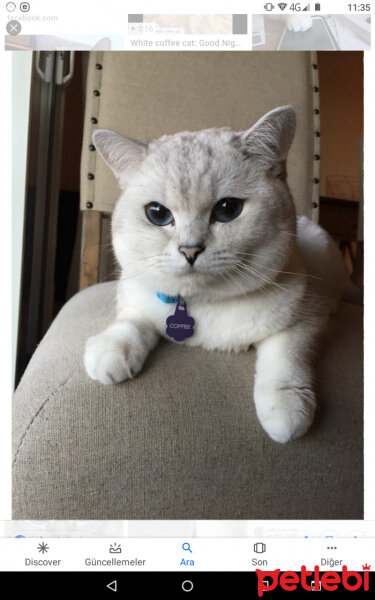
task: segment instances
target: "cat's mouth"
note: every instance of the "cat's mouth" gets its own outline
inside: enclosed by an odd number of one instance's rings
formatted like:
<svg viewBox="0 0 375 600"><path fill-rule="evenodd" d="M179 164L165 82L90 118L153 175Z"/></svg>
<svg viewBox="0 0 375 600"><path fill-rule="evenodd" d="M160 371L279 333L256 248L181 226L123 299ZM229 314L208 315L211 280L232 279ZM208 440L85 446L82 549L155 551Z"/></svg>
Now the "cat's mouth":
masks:
<svg viewBox="0 0 375 600"><path fill-rule="evenodd" d="M185 275L189 276L193 276L199 274L199 273L202 274L194 265L190 265L192 266L189 266L185 269L184 270L182 274Z"/></svg>
<svg viewBox="0 0 375 600"><path fill-rule="evenodd" d="M211 273L207 270L208 269L198 265L186 265L175 270L173 274L179 279L184 280L189 280L189 281L200 278L205 278L209 277Z"/></svg>
<svg viewBox="0 0 375 600"><path fill-rule="evenodd" d="M182 272L180 274L181 279L185 279L189 281L195 280L196 282L200 281L202 283L213 280L222 279L222 274L218 271L207 266L197 265L193 265L188 268Z"/></svg>

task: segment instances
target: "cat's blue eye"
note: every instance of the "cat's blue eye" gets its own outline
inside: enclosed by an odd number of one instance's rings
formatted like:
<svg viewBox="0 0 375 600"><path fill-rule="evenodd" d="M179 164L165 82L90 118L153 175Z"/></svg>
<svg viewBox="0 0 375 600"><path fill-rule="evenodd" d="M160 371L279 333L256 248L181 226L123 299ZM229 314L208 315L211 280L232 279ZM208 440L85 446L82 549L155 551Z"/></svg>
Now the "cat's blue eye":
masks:
<svg viewBox="0 0 375 600"><path fill-rule="evenodd" d="M146 215L149 221L154 224L160 226L164 226L170 224L174 219L172 212L164 206L156 202L153 202L146 205L145 209Z"/></svg>
<svg viewBox="0 0 375 600"><path fill-rule="evenodd" d="M231 221L235 219L241 214L243 207L243 200L235 198L225 198L218 201L215 205L212 212L212 219L216 221L223 222L227 222Z"/></svg>

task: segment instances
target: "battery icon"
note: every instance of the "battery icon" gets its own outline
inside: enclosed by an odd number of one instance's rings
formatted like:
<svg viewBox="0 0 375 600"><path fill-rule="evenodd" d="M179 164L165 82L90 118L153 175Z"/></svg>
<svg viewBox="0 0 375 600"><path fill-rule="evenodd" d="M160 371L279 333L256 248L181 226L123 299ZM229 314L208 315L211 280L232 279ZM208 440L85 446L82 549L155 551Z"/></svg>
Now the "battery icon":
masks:
<svg viewBox="0 0 375 600"><path fill-rule="evenodd" d="M320 3L316 3L315 6L315 12L317 12L321 10L321 6Z"/></svg>

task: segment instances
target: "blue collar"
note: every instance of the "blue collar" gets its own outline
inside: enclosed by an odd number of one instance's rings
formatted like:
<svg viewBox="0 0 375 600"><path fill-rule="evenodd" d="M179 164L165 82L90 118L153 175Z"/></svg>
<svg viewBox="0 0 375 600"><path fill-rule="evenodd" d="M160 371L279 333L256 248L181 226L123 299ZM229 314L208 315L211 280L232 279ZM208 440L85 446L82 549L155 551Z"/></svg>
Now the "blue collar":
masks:
<svg viewBox="0 0 375 600"><path fill-rule="evenodd" d="M157 297L164 303L168 304L177 303L180 299L180 295L175 296L171 296L164 294L160 292L156 292Z"/></svg>

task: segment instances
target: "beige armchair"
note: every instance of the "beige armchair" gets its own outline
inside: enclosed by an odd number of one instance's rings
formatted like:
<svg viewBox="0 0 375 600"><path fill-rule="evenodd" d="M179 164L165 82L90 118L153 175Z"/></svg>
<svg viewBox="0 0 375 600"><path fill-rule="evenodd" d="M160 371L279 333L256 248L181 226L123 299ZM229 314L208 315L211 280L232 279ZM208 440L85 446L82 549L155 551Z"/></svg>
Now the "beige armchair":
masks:
<svg viewBox="0 0 375 600"><path fill-rule="evenodd" d="M183 347L163 341L151 355L139 377L118 385L104 386L89 379L84 370L82 358L85 339L105 328L114 317L115 282L97 283L107 276L105 252L105 225L119 195L114 177L97 155L90 136L96 127L118 130L128 137L146 141L167 132L227 125L244 130L268 110L283 104L293 104L297 114L297 132L288 163L289 180L299 214L319 220L319 100L316 59L312 53L186 52L94 52L90 54L81 169L83 225L81 284L82 290L64 306L35 353L16 392L14 402L13 519L363 519L362 314L359 306L342 303L321 345L316 374L319 407L313 427L303 438L282 446L269 439L257 421L253 404L254 352L231 355Z"/></svg>

